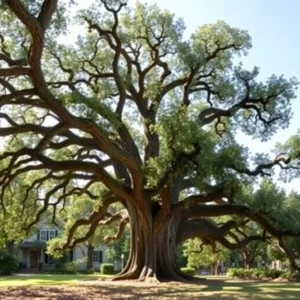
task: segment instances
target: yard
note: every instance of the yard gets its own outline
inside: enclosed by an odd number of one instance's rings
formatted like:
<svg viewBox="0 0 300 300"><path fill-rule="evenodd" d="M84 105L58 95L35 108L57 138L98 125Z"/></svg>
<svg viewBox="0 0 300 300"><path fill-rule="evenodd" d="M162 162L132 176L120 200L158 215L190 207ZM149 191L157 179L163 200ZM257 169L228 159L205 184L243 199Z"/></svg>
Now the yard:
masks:
<svg viewBox="0 0 300 300"><path fill-rule="evenodd" d="M109 277L104 277L97 275L28 275L26 276L20 276L0 277L0 299L71 299L79 300L90 299L153 299L157 298L162 299L219 299L223 300L240 299L300 299L300 283L287 283L267 281L242 281L230 280L225 277L210 277L197 284L180 284L172 282L158 284L150 284L138 282L112 282Z"/></svg>

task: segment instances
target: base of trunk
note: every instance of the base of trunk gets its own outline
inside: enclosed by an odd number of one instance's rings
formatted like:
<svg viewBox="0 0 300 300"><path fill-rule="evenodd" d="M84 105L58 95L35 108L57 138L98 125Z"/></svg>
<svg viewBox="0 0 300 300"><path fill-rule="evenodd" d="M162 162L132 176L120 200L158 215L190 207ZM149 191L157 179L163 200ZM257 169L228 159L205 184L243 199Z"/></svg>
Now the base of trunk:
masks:
<svg viewBox="0 0 300 300"><path fill-rule="evenodd" d="M179 270L168 271L167 275L165 271L164 273L166 274L158 274L154 272L150 269L146 267L142 268L143 269L139 272L138 269L142 269L140 268L136 267L135 269L131 270L125 272L123 271L115 276L112 280L114 281L129 280L136 280L149 283L155 283L175 281L182 282L198 282L203 280L201 277L201 279L194 277L182 272Z"/></svg>

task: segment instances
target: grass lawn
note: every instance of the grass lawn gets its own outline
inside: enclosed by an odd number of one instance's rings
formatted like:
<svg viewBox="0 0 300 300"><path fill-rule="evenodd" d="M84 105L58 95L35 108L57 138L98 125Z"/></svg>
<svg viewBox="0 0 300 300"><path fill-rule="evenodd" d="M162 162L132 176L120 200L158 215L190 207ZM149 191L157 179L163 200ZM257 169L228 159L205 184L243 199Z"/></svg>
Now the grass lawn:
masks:
<svg viewBox="0 0 300 300"><path fill-rule="evenodd" d="M90 275L82 274L71 275L37 274L27 274L23 276L18 275L16 276L0 276L0 288L6 287L27 286L34 286L57 285L72 285L77 284L82 281L88 280L92 280L103 279L111 278L113 276L107 276L99 274L88 274Z"/></svg>
<svg viewBox="0 0 300 300"><path fill-rule="evenodd" d="M230 280L225 277L210 277L196 284L177 283L173 282L157 284L153 284L134 281L112 282L109 277L104 278L97 273L96 275L41 275L0 277L0 299L69 299L83 300L86 299L183 299L238 300L259 299L257 300L294 299L300 299L300 283L289 283L261 281L240 281Z"/></svg>

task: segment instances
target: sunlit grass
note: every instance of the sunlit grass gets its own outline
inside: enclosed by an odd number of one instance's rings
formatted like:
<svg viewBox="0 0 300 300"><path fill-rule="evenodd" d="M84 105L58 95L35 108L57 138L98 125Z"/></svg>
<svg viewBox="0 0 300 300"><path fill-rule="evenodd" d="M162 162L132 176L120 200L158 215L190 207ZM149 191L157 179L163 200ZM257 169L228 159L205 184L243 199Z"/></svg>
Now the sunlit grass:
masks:
<svg viewBox="0 0 300 300"><path fill-rule="evenodd" d="M142 299L183 299L238 300L249 300L247 299L259 300L300 299L300 283L291 283L260 281L245 281L231 280L225 277L210 277L196 284L172 283L152 284L149 285L134 281L123 282L110 282L111 276L104 276L98 273L91 275L46 275L10 276L0 277L0 300L1 294L12 293L17 297L18 293L26 293L29 298L37 293L42 293L46 292L53 297L58 293L64 293L67 295L85 295L85 293L99 297L105 295L105 299L109 299L110 295L120 295L120 298L140 297Z"/></svg>
<svg viewBox="0 0 300 300"><path fill-rule="evenodd" d="M33 275L29 274L24 276L0 276L0 287L21 286L38 286L42 285L42 286L46 285L77 284L84 280L95 280L100 279L111 278L111 276L108 276L96 274L90 274L86 275L81 274L77 275L63 275L45 274Z"/></svg>

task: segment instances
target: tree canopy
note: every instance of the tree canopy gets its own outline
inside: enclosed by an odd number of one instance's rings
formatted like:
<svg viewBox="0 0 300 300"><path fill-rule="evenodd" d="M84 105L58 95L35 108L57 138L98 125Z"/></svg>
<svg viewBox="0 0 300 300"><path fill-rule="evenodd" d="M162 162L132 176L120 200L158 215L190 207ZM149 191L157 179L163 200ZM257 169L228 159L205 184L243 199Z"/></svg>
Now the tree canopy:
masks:
<svg viewBox="0 0 300 300"><path fill-rule="evenodd" d="M118 222L118 231L111 239L120 237L129 223L131 230L131 248L127 265L117 279L132 279L165 278L179 280L187 277L177 267L174 260L174 247L188 238L199 237L205 245L213 245L217 242L230 249L236 249L256 240L265 240L272 236L284 243L284 236L295 236L300 232L299 203L297 194L287 195L272 182L275 166L281 172L282 180L299 176L300 140L299 134L278 145L271 154L254 154L236 140L235 134L239 131L266 142L280 128L286 128L292 115L291 106L298 84L296 79L272 75L264 82L258 81L259 69L245 70L237 58L247 54L251 47L251 38L246 31L234 28L222 21L200 26L189 39L183 38L184 22L155 5L148 5L138 1L134 4L119 0L96 0L89 8L73 14L74 1L38 0L11 0L1 2L0 37L0 135L6 142L0 154L0 221L19 228L18 232L29 232L47 213L51 212L53 224L70 212L61 238L51 247L54 253L73 247L77 244L91 238L99 227ZM231 219L222 223L211 222L210 216L240 216L254 222L263 229L259 233L242 236L234 241L228 236L239 229L244 223ZM64 42L71 21L75 21L86 30L71 44ZM116 202L123 208L115 212Z"/></svg>

